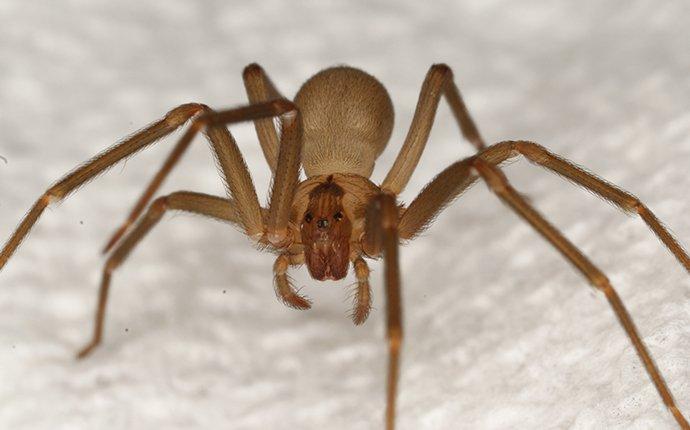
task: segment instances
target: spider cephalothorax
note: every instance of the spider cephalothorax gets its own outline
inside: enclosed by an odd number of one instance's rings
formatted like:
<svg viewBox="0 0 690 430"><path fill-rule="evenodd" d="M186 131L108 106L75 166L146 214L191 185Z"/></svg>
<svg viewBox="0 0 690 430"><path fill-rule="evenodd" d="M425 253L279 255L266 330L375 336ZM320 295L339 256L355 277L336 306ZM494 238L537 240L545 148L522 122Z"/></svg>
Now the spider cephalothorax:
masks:
<svg viewBox="0 0 690 430"><path fill-rule="evenodd" d="M349 245L352 231L352 224L346 215L343 206L344 190L332 181L332 175L327 181L313 189L309 195L309 205L300 225L301 237L304 248L305 261L310 274L316 280L338 280L343 278L347 275L349 264L350 249Z"/></svg>

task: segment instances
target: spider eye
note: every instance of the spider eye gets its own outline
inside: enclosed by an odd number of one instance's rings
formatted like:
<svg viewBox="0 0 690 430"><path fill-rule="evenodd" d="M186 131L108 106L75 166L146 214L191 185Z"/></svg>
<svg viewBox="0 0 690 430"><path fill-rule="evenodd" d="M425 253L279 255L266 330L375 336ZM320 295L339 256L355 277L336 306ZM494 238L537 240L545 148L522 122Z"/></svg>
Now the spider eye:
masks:
<svg viewBox="0 0 690 430"><path fill-rule="evenodd" d="M343 216L343 213L339 211L334 214L334 218L337 222L338 221L342 220Z"/></svg>
<svg viewBox="0 0 690 430"><path fill-rule="evenodd" d="M313 219L313 215L311 213L307 213L304 219L306 223L310 223Z"/></svg>

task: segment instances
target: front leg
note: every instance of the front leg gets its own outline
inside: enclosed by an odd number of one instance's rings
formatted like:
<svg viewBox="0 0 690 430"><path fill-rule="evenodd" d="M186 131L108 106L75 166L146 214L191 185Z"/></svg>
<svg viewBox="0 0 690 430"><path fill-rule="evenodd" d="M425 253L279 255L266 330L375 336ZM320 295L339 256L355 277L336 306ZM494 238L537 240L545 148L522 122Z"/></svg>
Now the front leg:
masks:
<svg viewBox="0 0 690 430"><path fill-rule="evenodd" d="M264 235L273 246L281 248L288 246L290 240L288 226L290 212L299 177L299 170L302 145L302 121L297 107L290 101L283 99L202 115L192 126L201 129L208 127L210 131L222 132L223 127L217 126L272 117L279 117L281 121L281 140L276 170L273 179L268 218L264 229L255 192L245 163L236 145L213 145L225 176L231 197L236 200L243 223L247 222L252 228L246 227L246 233L258 242ZM247 211L243 211L243 201L248 203Z"/></svg>
<svg viewBox="0 0 690 430"><path fill-rule="evenodd" d="M120 239L139 216L162 183L184 153L196 135L201 131L205 132L212 147L214 155L222 172L224 182L229 194L236 200L239 215L246 233L256 242L261 241L266 234L273 245L282 246L288 242L287 231L283 231L276 238L274 232L284 225L286 230L289 208L269 219L268 225L264 225L256 192L248 169L235 140L225 126L234 123L280 117L282 125L281 134L283 145L279 145L285 159L281 168L280 157L278 163L282 172L274 174L274 184L282 184L275 200L281 203L281 195L291 200L293 191L287 188L296 186L299 170L299 161L301 150L301 119L295 106L285 99L216 112L203 105L203 114L196 119L172 151L133 209L125 222L110 239L104 250L106 253Z"/></svg>
<svg viewBox="0 0 690 430"><path fill-rule="evenodd" d="M38 199L0 251L0 272L4 266L48 206L64 199L78 188L91 180L104 171L126 158L150 146L174 131L203 110L205 106L195 103L190 103L178 107L167 113L165 117L134 134L120 143L99 154L81 166L69 173L52 186Z"/></svg>
<svg viewBox="0 0 690 430"><path fill-rule="evenodd" d="M386 294L387 333L389 352L389 358L387 384L386 430L393 430L395 426L395 409L400 363L400 354L403 338L402 313L402 304L399 269L398 246L399 242L398 229L398 210L395 197L390 194L382 193L372 199L367 209L363 242L365 252L370 255L376 255L383 254L384 264L384 274Z"/></svg>
<svg viewBox="0 0 690 430"><path fill-rule="evenodd" d="M117 228L105 246L103 253L107 253L124 235L144 211L154 195L188 149L197 131L192 129L179 140L132 209L124 223ZM250 103L258 104L283 98L263 70L258 64L251 64L244 69L243 76ZM275 173L278 157L279 140L272 117L258 119L254 121L260 145L271 171Z"/></svg>

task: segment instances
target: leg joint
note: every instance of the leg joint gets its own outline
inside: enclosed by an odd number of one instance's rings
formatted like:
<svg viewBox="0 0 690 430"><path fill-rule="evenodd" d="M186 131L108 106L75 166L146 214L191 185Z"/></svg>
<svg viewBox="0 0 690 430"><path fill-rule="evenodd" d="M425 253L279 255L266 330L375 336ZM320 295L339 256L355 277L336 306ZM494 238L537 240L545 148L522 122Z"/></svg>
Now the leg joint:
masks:
<svg viewBox="0 0 690 430"><path fill-rule="evenodd" d="M54 186L47 190L41 198L40 200L47 206L52 205L52 204L60 201L64 198L65 194L64 192L58 189L58 186Z"/></svg>
<svg viewBox="0 0 690 430"><path fill-rule="evenodd" d="M446 64L443 63L433 64L430 70L431 73L436 73L441 75L449 79L452 79L453 75L452 69Z"/></svg>
<svg viewBox="0 0 690 430"><path fill-rule="evenodd" d="M590 280L593 286L608 295L608 291L612 289L609 279L601 272L598 272L593 274L590 278Z"/></svg>
<svg viewBox="0 0 690 430"><path fill-rule="evenodd" d="M489 164L480 158L475 158L471 165L486 182L492 191L498 194L503 194L508 190L509 186L508 181L499 168Z"/></svg>
<svg viewBox="0 0 690 430"><path fill-rule="evenodd" d="M281 276L286 274L289 264L289 260L285 254L281 254L275 261L274 266L273 264L273 269L275 276Z"/></svg>
<svg viewBox="0 0 690 430"><path fill-rule="evenodd" d="M633 197L633 201L631 205L637 212L639 215L643 216L643 217L649 213L649 209L638 199L635 197Z"/></svg>
<svg viewBox="0 0 690 430"><path fill-rule="evenodd" d="M117 261L117 259L112 256L111 256L107 261L104 267L104 274L108 276L112 274L115 269L119 266L119 261Z"/></svg>
<svg viewBox="0 0 690 430"><path fill-rule="evenodd" d="M263 72L262 68L259 64L255 63L251 63L244 68L243 73L243 78L246 80L251 77L252 78L260 76Z"/></svg>
<svg viewBox="0 0 690 430"><path fill-rule="evenodd" d="M366 262L359 256L353 263L355 271L356 279L360 282L367 282L370 274L369 268Z"/></svg>
<svg viewBox="0 0 690 430"><path fill-rule="evenodd" d="M188 103L179 106L168 112L165 117L165 121L171 126L176 127L185 122L190 118L199 113L205 111L209 109L206 105L198 103Z"/></svg>
<svg viewBox="0 0 690 430"><path fill-rule="evenodd" d="M513 141L511 146L530 160L538 164L543 164L550 160L549 152L543 147L533 142L525 141Z"/></svg>
<svg viewBox="0 0 690 430"><path fill-rule="evenodd" d="M151 205L149 211L149 217L158 217L164 213L169 207L169 196L164 196L156 199Z"/></svg>
<svg viewBox="0 0 690 430"><path fill-rule="evenodd" d="M400 350L402 345L403 339L403 333L401 327L391 327L388 334L389 346L391 350L396 352Z"/></svg>
<svg viewBox="0 0 690 430"><path fill-rule="evenodd" d="M280 98L275 100L271 102L272 106L276 113L287 120L294 120L299 114L299 110L297 106L291 101L284 98Z"/></svg>

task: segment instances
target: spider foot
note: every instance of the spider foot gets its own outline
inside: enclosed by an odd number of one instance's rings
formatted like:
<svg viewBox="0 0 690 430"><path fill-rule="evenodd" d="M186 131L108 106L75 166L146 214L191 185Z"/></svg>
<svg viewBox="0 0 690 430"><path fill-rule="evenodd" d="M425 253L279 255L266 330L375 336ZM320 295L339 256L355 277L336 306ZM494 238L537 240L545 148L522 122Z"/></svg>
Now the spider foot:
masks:
<svg viewBox="0 0 690 430"><path fill-rule="evenodd" d="M83 359L91 354L95 348L99 345L100 341L96 340L93 340L77 353L76 357L77 361Z"/></svg>

